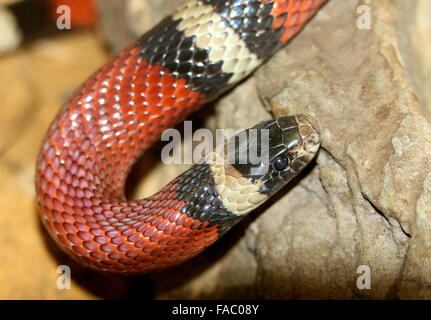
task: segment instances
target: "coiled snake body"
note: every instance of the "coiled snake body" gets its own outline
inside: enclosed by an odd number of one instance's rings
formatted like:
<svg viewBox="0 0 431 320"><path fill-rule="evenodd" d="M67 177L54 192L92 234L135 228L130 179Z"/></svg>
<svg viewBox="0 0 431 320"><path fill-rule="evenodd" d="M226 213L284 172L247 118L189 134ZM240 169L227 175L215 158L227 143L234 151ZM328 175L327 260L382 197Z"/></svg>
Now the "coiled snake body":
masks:
<svg viewBox="0 0 431 320"><path fill-rule="evenodd" d="M45 136L37 163L36 176L36 192L42 220L48 231L62 248L80 262L100 271L119 273L145 273L181 263L194 256L213 243L245 215L266 200L299 172L314 157L319 145L319 137L310 118L303 115L285 117L260 123L255 129L268 129L270 134L269 153L270 169L254 176L250 175L250 166L244 165L202 163L194 166L154 195L144 200L128 201L124 195L124 184L131 166L144 150L157 140L164 129L174 126L188 115L210 100L214 99L248 75L293 37L326 0L189 0L180 6L175 14L165 19L136 42L121 52L86 81L59 112Z"/></svg>

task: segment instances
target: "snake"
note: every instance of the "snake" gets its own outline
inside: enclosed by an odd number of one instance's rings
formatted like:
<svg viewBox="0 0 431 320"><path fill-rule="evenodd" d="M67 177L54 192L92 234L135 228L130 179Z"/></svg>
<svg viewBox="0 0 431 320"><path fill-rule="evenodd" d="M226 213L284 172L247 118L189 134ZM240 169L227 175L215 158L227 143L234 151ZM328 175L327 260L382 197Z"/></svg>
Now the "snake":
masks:
<svg viewBox="0 0 431 320"><path fill-rule="evenodd" d="M313 159L319 149L320 137L317 122L310 116L302 114L284 116L264 121L245 131L269 132L269 143L259 143L255 141L234 149L236 155L246 154L252 146L268 154L266 165L246 162L212 161L212 153L170 182L152 196L139 200L127 199L124 191L127 178L132 167L148 148L161 138L162 131L175 126L200 107L224 94L266 61L300 31L326 0L188 0L179 5L176 11L117 54L84 82L58 112L45 134L37 160L35 179L36 198L42 223L55 242L68 254L83 265L101 272L117 274L137 274L153 272L180 264L194 257L218 240L244 217L266 201L291 180Z"/></svg>

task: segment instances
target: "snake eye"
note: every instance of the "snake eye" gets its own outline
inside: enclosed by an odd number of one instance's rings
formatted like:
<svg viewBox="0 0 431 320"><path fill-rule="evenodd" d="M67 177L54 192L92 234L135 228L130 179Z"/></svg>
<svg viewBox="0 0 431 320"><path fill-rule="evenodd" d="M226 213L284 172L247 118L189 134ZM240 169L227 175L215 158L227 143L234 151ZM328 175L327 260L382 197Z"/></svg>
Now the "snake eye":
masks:
<svg viewBox="0 0 431 320"><path fill-rule="evenodd" d="M273 162L273 166L275 170L280 171L282 171L286 169L289 165L289 158L288 158L284 156L280 156L276 158L275 158Z"/></svg>

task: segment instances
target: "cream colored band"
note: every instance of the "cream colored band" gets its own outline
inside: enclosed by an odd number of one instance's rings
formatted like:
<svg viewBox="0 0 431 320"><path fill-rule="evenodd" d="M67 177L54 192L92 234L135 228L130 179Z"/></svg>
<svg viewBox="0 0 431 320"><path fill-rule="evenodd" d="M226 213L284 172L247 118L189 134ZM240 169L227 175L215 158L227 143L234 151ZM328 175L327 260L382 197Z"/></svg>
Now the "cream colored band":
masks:
<svg viewBox="0 0 431 320"><path fill-rule="evenodd" d="M233 84L241 80L248 75L257 67L261 64L261 60L253 53L250 52L245 43L233 29L227 26L220 15L214 11L212 5L205 5L198 0L189 0L181 5L173 17L174 20L182 20L178 28L182 32L188 37L196 36L196 46L201 49L209 49L209 58L211 62L223 61L222 72L227 73L233 73L233 77L229 80L229 84Z"/></svg>
<svg viewBox="0 0 431 320"><path fill-rule="evenodd" d="M219 194L220 199L228 211L237 215L244 215L250 212L267 200L268 196L259 192L259 188L261 187L261 181L259 180L253 183L252 181L242 176L233 166L222 161L220 161L220 157L216 152L212 152L206 156L206 162L209 166L212 172L215 183L215 187Z"/></svg>

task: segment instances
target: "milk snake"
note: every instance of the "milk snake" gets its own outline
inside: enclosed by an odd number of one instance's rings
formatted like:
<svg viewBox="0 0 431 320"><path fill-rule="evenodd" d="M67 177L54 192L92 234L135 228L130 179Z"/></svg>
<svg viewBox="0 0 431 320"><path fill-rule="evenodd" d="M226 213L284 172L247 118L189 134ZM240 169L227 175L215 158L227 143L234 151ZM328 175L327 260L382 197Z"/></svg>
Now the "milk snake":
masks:
<svg viewBox="0 0 431 320"><path fill-rule="evenodd" d="M188 0L182 4L174 14L169 16L93 74L73 95L56 116L44 139L37 162L36 175L36 191L40 214L44 225L56 242L69 254L84 265L104 272L130 274L151 272L181 263L195 256L217 240L246 214L264 202L303 169L316 154L319 144L317 129L311 118L304 115L289 116L263 122L253 127L259 130L268 128L270 135L269 151L270 161L269 171L251 177L249 165L199 163L179 176L151 197L141 200L126 200L124 193L124 186L129 170L139 156L158 139L163 130L174 126L205 103L216 98L243 79L278 50L300 30L326 0Z"/></svg>

